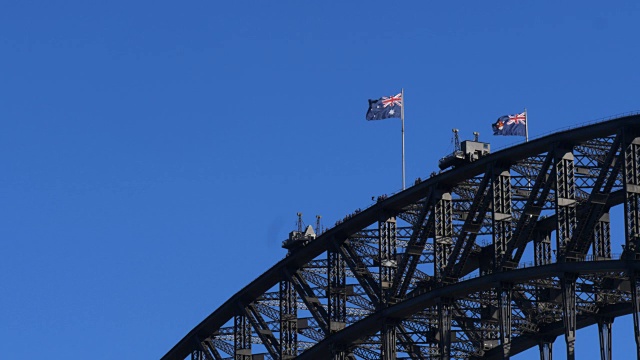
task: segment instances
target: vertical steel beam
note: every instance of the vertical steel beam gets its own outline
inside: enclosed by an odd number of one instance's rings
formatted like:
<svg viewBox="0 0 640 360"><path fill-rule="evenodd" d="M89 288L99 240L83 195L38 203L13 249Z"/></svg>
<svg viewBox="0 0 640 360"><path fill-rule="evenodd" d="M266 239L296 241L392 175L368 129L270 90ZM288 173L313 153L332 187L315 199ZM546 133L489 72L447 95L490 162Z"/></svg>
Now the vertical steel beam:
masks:
<svg viewBox="0 0 640 360"><path fill-rule="evenodd" d="M551 252L551 232L537 232L534 236L534 260L535 266L538 266L552 263Z"/></svg>
<svg viewBox="0 0 640 360"><path fill-rule="evenodd" d="M563 322L565 330L565 338L567 350L567 360L575 360L575 342L577 326L576 291L576 284L577 276L574 274L565 274L561 279L561 284L563 308Z"/></svg>
<svg viewBox="0 0 640 360"><path fill-rule="evenodd" d="M501 284L499 294L498 302L499 310L500 331L502 350L503 348L503 359L506 360L510 359L510 354L512 330L511 314L512 314L511 302L512 298L512 291L513 287L512 284Z"/></svg>
<svg viewBox="0 0 640 360"><path fill-rule="evenodd" d="M381 332L381 359L388 360L396 360L396 327L393 323L385 321L382 327Z"/></svg>
<svg viewBox="0 0 640 360"><path fill-rule="evenodd" d="M601 360L612 360L612 328L613 318L599 318L598 321L599 336L600 348Z"/></svg>
<svg viewBox="0 0 640 360"><path fill-rule="evenodd" d="M327 291L329 320L329 328L330 332L336 332L342 330L346 325L346 265L343 257L338 250L330 249L327 253L328 259L328 287Z"/></svg>
<svg viewBox="0 0 640 360"><path fill-rule="evenodd" d="M440 299L438 306L438 340L440 360L449 360L451 355L451 336L452 314L452 301L449 299Z"/></svg>
<svg viewBox="0 0 640 360"><path fill-rule="evenodd" d="M547 231L541 232L539 231L534 233L534 263L536 267L552 263L551 236L551 232ZM546 288L539 282L535 282L535 306L539 312L545 308L544 302L548 301L548 293Z"/></svg>
<svg viewBox="0 0 640 360"><path fill-rule="evenodd" d="M596 260L601 259L611 259L611 245L610 222L610 216L608 212L605 212L596 223L594 228L593 237L593 254Z"/></svg>
<svg viewBox="0 0 640 360"><path fill-rule="evenodd" d="M443 193L437 201L435 206L434 227L434 245L435 249L434 258L434 274L437 282L442 284L444 272L451 250L453 232L452 209L452 198L450 193Z"/></svg>
<svg viewBox="0 0 640 360"><path fill-rule="evenodd" d="M494 248L494 267L500 266L507 252L507 246L512 236L512 225L511 227L512 216L511 179L509 170L502 170L494 168L493 170L492 195L492 225L493 230L492 233ZM496 268L495 270L500 271L501 269Z"/></svg>
<svg viewBox="0 0 640 360"><path fill-rule="evenodd" d="M554 339L548 339L544 338L546 339L540 339L539 343L540 359L541 360L552 360L552 353L553 343Z"/></svg>
<svg viewBox="0 0 640 360"><path fill-rule="evenodd" d="M384 221L380 221L378 225L379 227L379 250L378 254L379 264L379 287L380 291L379 298L381 307L385 307L394 301L392 292L392 282L395 277L395 273L397 266L397 239L396 218L391 218ZM396 329L394 324L387 322L382 325L381 336L382 345L381 349L382 359L395 360L396 356Z"/></svg>
<svg viewBox="0 0 640 360"><path fill-rule="evenodd" d="M250 322L246 315L236 315L234 318L234 360L252 360L251 349L251 331Z"/></svg>
<svg viewBox="0 0 640 360"><path fill-rule="evenodd" d="M640 274L635 272L630 275L630 283L632 299L633 316L634 330L637 352L637 359L640 360L640 290L639 292L640 284Z"/></svg>
<svg viewBox="0 0 640 360"><path fill-rule="evenodd" d="M576 226L576 199L574 169L574 156L571 150L559 148L555 150L554 164L556 177L555 180L555 197L557 220L557 245L558 259L561 261L572 260L566 258L571 255L567 253L567 247L573 236Z"/></svg>
<svg viewBox="0 0 640 360"><path fill-rule="evenodd" d="M332 350L332 360L348 360L349 358L347 353L348 352L343 349L338 348L334 347Z"/></svg>
<svg viewBox="0 0 640 360"><path fill-rule="evenodd" d="M280 357L282 360L294 358L297 354L297 294L292 283L288 280L280 281L280 292L279 296L280 304Z"/></svg>
<svg viewBox="0 0 640 360"><path fill-rule="evenodd" d="M389 289L391 289L397 266L397 243L396 218L390 218L385 221L381 221L378 223L379 229L379 249L378 253L379 265L379 285L380 292L379 296L380 302L385 304L389 302L391 295Z"/></svg>
<svg viewBox="0 0 640 360"><path fill-rule="evenodd" d="M625 190L625 202L624 206L625 212L625 242L625 252L634 259L637 259L640 252L640 137L627 140L628 145L625 149L624 176Z"/></svg>

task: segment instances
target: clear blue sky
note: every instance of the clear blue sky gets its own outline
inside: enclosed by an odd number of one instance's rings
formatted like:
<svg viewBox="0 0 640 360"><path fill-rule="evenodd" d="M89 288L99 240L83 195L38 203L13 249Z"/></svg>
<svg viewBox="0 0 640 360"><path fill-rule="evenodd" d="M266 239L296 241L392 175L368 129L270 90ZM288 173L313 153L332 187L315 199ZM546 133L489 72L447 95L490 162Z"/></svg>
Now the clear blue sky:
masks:
<svg viewBox="0 0 640 360"><path fill-rule="evenodd" d="M464 139L476 131L495 148L522 140L515 137L491 137L490 125L499 116L528 109L531 136L623 112L640 110L639 1L552 1L436 2L240 1L2 1L0 4L0 349L1 358L42 359L157 359L225 300L285 255L279 245L294 225L298 210L310 224L319 213L327 227L355 209L369 205L371 196L397 191L401 185L399 120L365 122L367 100L405 90L407 178L425 177L436 168L437 160L451 150L451 127L458 127ZM632 324L628 317L614 323L614 357L634 350ZM594 329L578 331L578 359L598 359L597 333ZM559 337L554 353L563 358L563 340ZM516 359L537 359L536 348Z"/></svg>

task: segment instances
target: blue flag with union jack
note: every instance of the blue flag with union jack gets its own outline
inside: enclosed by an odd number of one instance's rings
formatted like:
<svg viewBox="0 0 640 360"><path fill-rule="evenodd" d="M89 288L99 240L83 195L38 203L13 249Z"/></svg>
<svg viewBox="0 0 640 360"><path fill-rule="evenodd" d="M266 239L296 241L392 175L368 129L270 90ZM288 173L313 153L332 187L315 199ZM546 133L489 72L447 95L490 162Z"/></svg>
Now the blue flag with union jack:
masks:
<svg viewBox="0 0 640 360"><path fill-rule="evenodd" d="M501 116L492 126L494 136L495 135L503 135L507 136L511 135L520 136L526 136L526 113L524 112L519 114Z"/></svg>
<svg viewBox="0 0 640 360"><path fill-rule="evenodd" d="M401 118L402 96L402 92L394 96L385 97L375 100L369 99L369 107L366 116L366 120L378 120L390 118Z"/></svg>

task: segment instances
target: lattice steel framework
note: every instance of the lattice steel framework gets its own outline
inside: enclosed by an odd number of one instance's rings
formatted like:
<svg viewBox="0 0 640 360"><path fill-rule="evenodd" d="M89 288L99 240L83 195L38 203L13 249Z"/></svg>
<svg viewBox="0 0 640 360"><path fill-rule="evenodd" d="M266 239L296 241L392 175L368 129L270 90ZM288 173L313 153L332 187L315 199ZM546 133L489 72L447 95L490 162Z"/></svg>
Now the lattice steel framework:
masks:
<svg viewBox="0 0 640 360"><path fill-rule="evenodd" d="M612 359L611 325L616 317L632 313L639 360L640 355L640 115L631 115L546 136L487 156L429 178L398 194L380 197L375 205L346 217L312 241L291 249L285 258L223 304L179 342L163 359L221 360L226 359L508 359L529 348L538 346L541 359L552 359L553 344L558 336L565 338L568 359L575 359L576 331L585 326L598 325L601 359ZM612 227L624 228L624 241L612 244ZM625 219L612 218L610 208L622 205ZM612 252L615 247L624 249L620 255Z"/></svg>

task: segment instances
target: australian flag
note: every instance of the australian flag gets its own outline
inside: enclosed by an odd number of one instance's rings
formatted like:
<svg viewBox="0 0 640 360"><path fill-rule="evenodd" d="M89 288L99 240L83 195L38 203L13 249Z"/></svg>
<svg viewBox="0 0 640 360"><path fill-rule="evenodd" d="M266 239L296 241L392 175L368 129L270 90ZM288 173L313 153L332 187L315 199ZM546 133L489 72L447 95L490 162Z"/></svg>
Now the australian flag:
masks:
<svg viewBox="0 0 640 360"><path fill-rule="evenodd" d="M494 135L505 135L526 136L526 113L524 112L519 114L501 116L492 126Z"/></svg>
<svg viewBox="0 0 640 360"><path fill-rule="evenodd" d="M402 99L402 94L400 93L394 96L385 97L375 100L368 100L369 106L366 116L366 120L378 120L390 118L401 118L401 107L403 106Z"/></svg>

